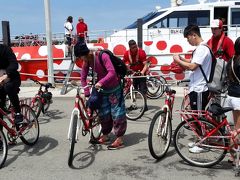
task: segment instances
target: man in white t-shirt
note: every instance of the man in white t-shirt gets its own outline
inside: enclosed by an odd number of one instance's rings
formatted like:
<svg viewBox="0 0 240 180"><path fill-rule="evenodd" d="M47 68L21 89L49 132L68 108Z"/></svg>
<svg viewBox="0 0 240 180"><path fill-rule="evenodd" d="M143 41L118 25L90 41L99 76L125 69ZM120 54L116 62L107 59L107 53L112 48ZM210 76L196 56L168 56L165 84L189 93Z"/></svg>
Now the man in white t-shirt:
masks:
<svg viewBox="0 0 240 180"><path fill-rule="evenodd" d="M190 103L192 111L193 110L204 110L208 102L208 96L209 94L207 84L201 71L200 66L201 66L207 78L209 78L211 69L212 62L212 58L210 50L204 42L201 36L199 27L195 25L188 25L184 30L184 37L186 38L190 45L195 46L196 46L196 48L193 52L192 59L186 59L176 54L173 56L175 62L185 69L190 70L189 79L190 77L189 90L189 95L191 103Z"/></svg>
<svg viewBox="0 0 240 180"><path fill-rule="evenodd" d="M188 25L184 30L184 37L186 38L190 45L195 46L196 46L196 48L193 52L192 57L192 59L186 59L182 57L177 54L173 56L175 62L185 69L190 70L190 74L189 76L190 80L189 87L189 93L191 109L194 110L204 110L208 102L208 97L209 93L206 81L204 78L202 71L201 73L200 65L209 80L212 62L212 58L210 50L207 46L207 45L203 43L203 39L201 37L200 30L198 26L194 25ZM206 150L202 148L197 146L194 146L195 143L189 143L189 151L193 153L199 153L204 151Z"/></svg>
<svg viewBox="0 0 240 180"><path fill-rule="evenodd" d="M66 43L68 47L68 56L71 56L72 50L72 45L71 47L72 43L72 39L73 25L72 26L73 21L73 17L71 16L70 15L67 19L67 20L64 24L65 33Z"/></svg>

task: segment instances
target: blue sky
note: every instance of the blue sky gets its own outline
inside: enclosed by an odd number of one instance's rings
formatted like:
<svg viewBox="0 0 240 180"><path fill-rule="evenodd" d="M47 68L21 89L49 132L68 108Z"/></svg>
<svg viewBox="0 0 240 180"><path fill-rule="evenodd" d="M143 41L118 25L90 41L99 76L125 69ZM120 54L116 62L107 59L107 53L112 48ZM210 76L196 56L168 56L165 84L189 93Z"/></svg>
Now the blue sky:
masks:
<svg viewBox="0 0 240 180"><path fill-rule="evenodd" d="M49 0L50 4L51 12L51 19L52 31L53 33L64 32L63 24L68 16L70 15L74 17L74 27L76 23L79 16L83 17L88 25L90 31L93 30L106 30L121 29L127 26L133 22L137 19L145 15L154 10L157 5L162 7L162 8L170 6L170 0ZM39 33L45 33L45 23L44 0L2 0L0 8L0 21L10 21L10 29L11 35L27 34L32 33L34 34ZM184 3L191 4L197 2L197 0L184 0ZM0 36L2 36L2 28L0 28Z"/></svg>

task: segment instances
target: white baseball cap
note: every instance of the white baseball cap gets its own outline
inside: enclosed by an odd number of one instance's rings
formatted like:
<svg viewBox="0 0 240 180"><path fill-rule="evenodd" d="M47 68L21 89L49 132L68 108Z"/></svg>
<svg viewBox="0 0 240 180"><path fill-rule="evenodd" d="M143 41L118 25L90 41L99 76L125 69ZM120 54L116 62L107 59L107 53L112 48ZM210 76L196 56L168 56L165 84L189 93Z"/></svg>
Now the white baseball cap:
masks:
<svg viewBox="0 0 240 180"><path fill-rule="evenodd" d="M217 28L221 29L223 26L223 22L222 21L218 19L215 19L211 21L210 27L213 28Z"/></svg>

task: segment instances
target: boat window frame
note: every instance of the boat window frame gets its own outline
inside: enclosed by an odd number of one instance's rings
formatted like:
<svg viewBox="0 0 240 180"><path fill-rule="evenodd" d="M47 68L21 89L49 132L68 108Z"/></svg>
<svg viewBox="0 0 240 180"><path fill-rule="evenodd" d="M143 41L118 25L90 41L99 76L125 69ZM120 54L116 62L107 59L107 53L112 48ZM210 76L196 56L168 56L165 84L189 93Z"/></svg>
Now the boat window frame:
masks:
<svg viewBox="0 0 240 180"><path fill-rule="evenodd" d="M236 26L240 26L240 11L240 7L231 7L230 10L230 18L231 16L230 20L230 24L233 28L233 25L235 27ZM238 19L238 23L233 23L235 17L236 20L237 19ZM232 14L237 12L239 15L238 17L238 15L234 15Z"/></svg>
<svg viewBox="0 0 240 180"><path fill-rule="evenodd" d="M202 27L206 27L210 25L210 16L211 10L209 9L207 10L190 10L184 11L182 10L178 11L174 11L151 24L149 26L148 24L148 29L156 28L183 28L190 24L197 24L197 25ZM164 27L162 25L164 20L166 20L167 18L167 25ZM180 22L183 21L181 20L185 21L185 24ZM173 21L175 21L175 25L174 26ZM160 24L161 22L161 26L156 25L159 24ZM203 19L203 18L207 18L208 19ZM183 20L186 19L188 20ZM181 15L182 13L182 17ZM199 16L196 16L197 15Z"/></svg>

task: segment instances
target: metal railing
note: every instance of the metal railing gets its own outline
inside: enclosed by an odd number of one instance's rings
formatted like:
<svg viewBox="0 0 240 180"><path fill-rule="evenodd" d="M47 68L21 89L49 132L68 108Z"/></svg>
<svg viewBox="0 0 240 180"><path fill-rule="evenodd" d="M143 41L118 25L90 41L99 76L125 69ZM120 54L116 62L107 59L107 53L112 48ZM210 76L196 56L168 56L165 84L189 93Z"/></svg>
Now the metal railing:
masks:
<svg viewBox="0 0 240 180"><path fill-rule="evenodd" d="M122 40L120 41L126 42L131 39L137 39L137 36L136 29L125 29L121 30L103 30L89 31L88 34L89 39L89 43L97 43L103 40L107 42L113 42L117 40ZM46 35L44 34L33 34L29 34L15 35L10 37L12 47L31 46L47 45L46 44ZM171 40L171 36L175 35L177 29L179 34L182 34L183 29L179 27L180 28L161 28L143 29L143 39L144 41L151 40L157 37L163 37ZM52 41L53 45L60 45L64 43L64 33L53 33L52 36ZM236 36L236 37L240 36L240 25L238 24L236 25L228 26L228 34L231 34L231 36ZM211 28L208 26L204 26L206 27L199 27L203 29L202 35L204 33L204 28ZM76 35L73 36L74 41L76 41L77 37ZM2 38L0 35L0 43L2 43Z"/></svg>

